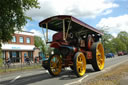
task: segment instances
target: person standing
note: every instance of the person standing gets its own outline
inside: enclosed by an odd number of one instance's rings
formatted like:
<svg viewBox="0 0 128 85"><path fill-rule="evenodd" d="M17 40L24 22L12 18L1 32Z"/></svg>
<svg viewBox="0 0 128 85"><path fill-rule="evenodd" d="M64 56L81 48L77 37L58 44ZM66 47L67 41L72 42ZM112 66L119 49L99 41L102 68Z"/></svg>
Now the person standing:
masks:
<svg viewBox="0 0 128 85"><path fill-rule="evenodd" d="M6 64L9 69L11 62L10 58L7 58L6 60Z"/></svg>
<svg viewBox="0 0 128 85"><path fill-rule="evenodd" d="M28 56L26 58L26 62L29 66L30 64L30 60Z"/></svg>

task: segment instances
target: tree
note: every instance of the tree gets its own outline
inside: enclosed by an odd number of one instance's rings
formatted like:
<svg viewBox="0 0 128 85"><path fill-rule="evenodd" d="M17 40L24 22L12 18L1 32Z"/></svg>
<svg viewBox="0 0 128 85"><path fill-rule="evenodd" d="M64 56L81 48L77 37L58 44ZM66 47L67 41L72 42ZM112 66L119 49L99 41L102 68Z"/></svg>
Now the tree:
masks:
<svg viewBox="0 0 128 85"><path fill-rule="evenodd" d="M126 45L127 50L128 52L128 33L124 31L121 31L118 35L117 37Z"/></svg>
<svg viewBox="0 0 128 85"><path fill-rule="evenodd" d="M105 53L109 53L110 52L115 53L115 49L114 49L111 41L114 37L110 34L109 34L107 30L102 28L102 29L99 30L104 33L104 36L102 36L102 41L104 48Z"/></svg>
<svg viewBox="0 0 128 85"><path fill-rule="evenodd" d="M34 44L38 49L39 47L44 55L46 52L46 46L44 42L41 37L37 36L35 36L34 39Z"/></svg>
<svg viewBox="0 0 128 85"><path fill-rule="evenodd" d="M37 0L1 0L0 3L0 49L1 47L1 43L7 42L7 41L12 39L12 36L16 30L20 31L22 30L21 27L25 25L27 23L26 19L31 19L31 18L26 16L25 14L25 10L26 11L32 8L39 8Z"/></svg>
<svg viewBox="0 0 128 85"><path fill-rule="evenodd" d="M105 50L104 48L105 52L106 53L115 53L116 51L114 46L113 45L112 39L111 41L110 41L106 43L105 43L104 47L105 45Z"/></svg>
<svg viewBox="0 0 128 85"><path fill-rule="evenodd" d="M127 50L128 52L128 33L124 31L120 32L117 37L118 38L114 38L111 34L108 33L107 29L105 29L105 27L101 28L100 31L104 33L104 36L102 38L102 42L104 46L105 53L113 52L111 53L113 53L121 51L126 51Z"/></svg>
<svg viewBox="0 0 128 85"><path fill-rule="evenodd" d="M119 38L115 38L112 40L112 44L116 51L117 52L121 51L125 51L126 50L126 46Z"/></svg>

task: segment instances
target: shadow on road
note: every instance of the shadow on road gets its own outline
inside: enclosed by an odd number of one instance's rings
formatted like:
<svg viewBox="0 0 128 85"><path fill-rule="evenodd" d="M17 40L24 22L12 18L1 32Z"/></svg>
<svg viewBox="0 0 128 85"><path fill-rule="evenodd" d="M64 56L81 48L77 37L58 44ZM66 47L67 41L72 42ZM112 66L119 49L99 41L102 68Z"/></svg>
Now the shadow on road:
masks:
<svg viewBox="0 0 128 85"><path fill-rule="evenodd" d="M69 80L78 78L74 73L72 70L66 70L62 71L60 75L57 77L53 77L47 73L43 73L35 75L24 77L22 77L18 79L13 81L14 80L8 80L0 82L0 85L2 84L3 85L26 85L34 83L39 82L50 79L59 78L59 80ZM89 73L94 72L92 69L86 69L86 73Z"/></svg>
<svg viewBox="0 0 128 85"><path fill-rule="evenodd" d="M48 76L48 73L42 73L44 74L39 74L25 77L21 78L18 79L13 82L13 80L9 80L0 82L0 85L2 84L3 85L25 85L37 82L41 81L52 78L49 74Z"/></svg>
<svg viewBox="0 0 128 85"><path fill-rule="evenodd" d="M66 72L62 73L59 79L61 80L65 80L74 79L78 78L72 70L67 70L69 71L64 71ZM91 73L95 71L92 69L86 69L86 71L85 76L87 73Z"/></svg>

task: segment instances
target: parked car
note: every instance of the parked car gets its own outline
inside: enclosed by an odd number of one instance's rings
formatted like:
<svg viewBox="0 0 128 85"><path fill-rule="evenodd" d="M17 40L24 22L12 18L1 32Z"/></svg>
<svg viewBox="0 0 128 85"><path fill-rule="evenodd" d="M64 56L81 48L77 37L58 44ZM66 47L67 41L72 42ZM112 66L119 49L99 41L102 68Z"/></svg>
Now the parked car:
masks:
<svg viewBox="0 0 128 85"><path fill-rule="evenodd" d="M107 53L106 56L106 58L113 58L114 56L114 54L112 53Z"/></svg>
<svg viewBox="0 0 128 85"><path fill-rule="evenodd" d="M118 52L118 56L121 56L125 54L122 52Z"/></svg>
<svg viewBox="0 0 128 85"><path fill-rule="evenodd" d="M123 52L124 55L127 55L128 53L127 52Z"/></svg>

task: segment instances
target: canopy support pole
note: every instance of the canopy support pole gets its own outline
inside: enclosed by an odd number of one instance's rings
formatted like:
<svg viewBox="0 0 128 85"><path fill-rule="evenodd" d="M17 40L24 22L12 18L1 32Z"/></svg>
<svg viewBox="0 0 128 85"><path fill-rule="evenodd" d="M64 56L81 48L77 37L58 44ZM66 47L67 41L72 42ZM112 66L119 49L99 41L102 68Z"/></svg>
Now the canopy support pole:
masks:
<svg viewBox="0 0 128 85"><path fill-rule="evenodd" d="M68 28L66 34L66 38L67 40L69 30L70 28L71 20L68 25Z"/></svg>
<svg viewBox="0 0 128 85"><path fill-rule="evenodd" d="M43 35L45 43L46 43L46 38L45 33L43 27L42 29Z"/></svg>
<svg viewBox="0 0 128 85"><path fill-rule="evenodd" d="M65 20L63 18L63 40L67 40L65 38Z"/></svg>
<svg viewBox="0 0 128 85"><path fill-rule="evenodd" d="M48 23L46 23L46 44L48 41Z"/></svg>

